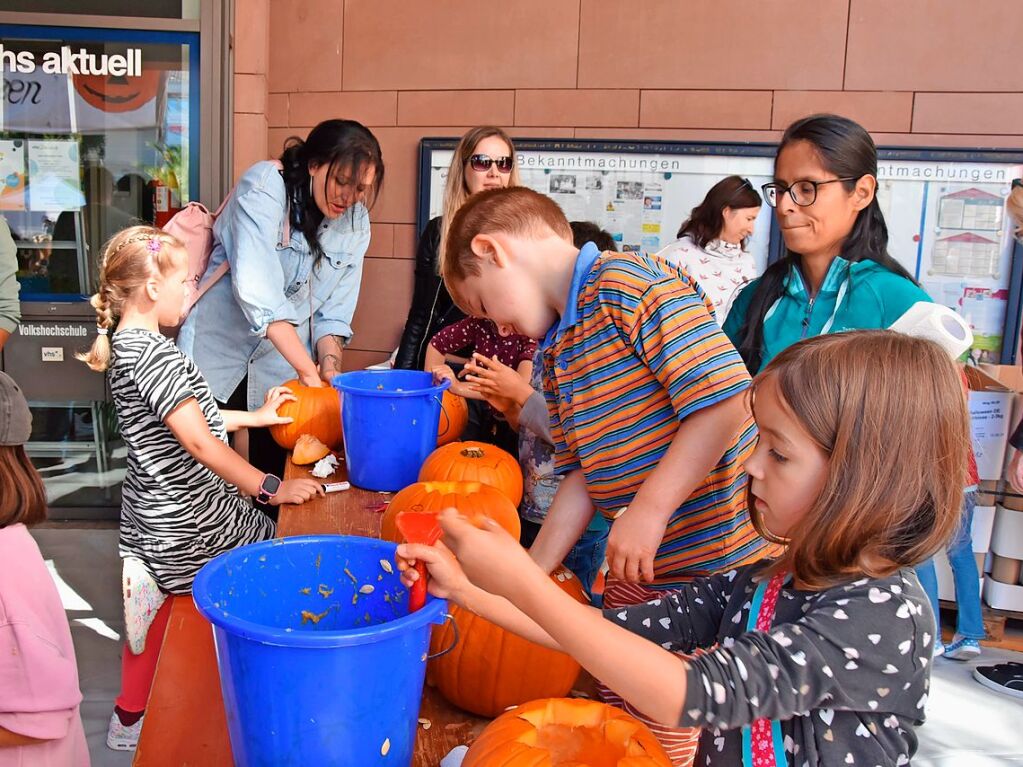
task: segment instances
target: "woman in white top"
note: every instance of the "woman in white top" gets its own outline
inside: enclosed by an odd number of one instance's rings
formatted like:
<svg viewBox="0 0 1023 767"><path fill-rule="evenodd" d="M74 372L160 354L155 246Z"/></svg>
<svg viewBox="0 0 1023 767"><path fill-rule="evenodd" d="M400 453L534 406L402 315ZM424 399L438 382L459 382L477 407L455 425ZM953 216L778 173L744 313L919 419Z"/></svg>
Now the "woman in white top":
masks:
<svg viewBox="0 0 1023 767"><path fill-rule="evenodd" d="M748 179L733 175L726 177L711 188L702 202L692 210L689 218L682 225L677 235L678 239L658 252L657 256L685 269L699 284L713 304L718 323L723 324L733 301L743 287L757 276L754 259L746 248L762 203L760 196Z"/></svg>

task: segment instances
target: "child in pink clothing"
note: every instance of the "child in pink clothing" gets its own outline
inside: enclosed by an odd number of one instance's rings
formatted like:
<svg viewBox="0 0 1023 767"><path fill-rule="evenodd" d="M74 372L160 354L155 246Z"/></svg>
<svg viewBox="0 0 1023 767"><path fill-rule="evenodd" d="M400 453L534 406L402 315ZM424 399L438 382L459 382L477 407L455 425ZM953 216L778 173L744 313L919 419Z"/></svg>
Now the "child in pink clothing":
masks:
<svg viewBox="0 0 1023 767"><path fill-rule="evenodd" d="M46 519L46 500L42 482L23 449L31 430L31 415L21 390L8 375L0 373L0 556L0 680L0 767L88 767L90 761L79 709L82 698L70 629L57 591L37 545L25 526Z"/></svg>

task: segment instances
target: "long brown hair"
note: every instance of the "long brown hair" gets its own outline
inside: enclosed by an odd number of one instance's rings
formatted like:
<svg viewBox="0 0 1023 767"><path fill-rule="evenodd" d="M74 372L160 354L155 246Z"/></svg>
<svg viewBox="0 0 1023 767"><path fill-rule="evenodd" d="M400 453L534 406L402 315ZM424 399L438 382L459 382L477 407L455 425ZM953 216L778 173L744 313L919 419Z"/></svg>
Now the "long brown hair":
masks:
<svg viewBox="0 0 1023 767"><path fill-rule="evenodd" d="M702 249L712 240L719 238L724 225L724 209L760 208L762 204L761 196L753 187L749 180L736 175L726 177L715 184L707 193L703 201L691 211L690 216L680 227L676 237L688 236Z"/></svg>
<svg viewBox="0 0 1023 767"><path fill-rule="evenodd" d="M819 590L859 576L882 577L922 562L944 546L958 525L967 471L969 428L963 385L958 369L945 352L932 342L883 330L849 332L815 337L793 345L777 356L754 381L751 393L755 413L756 392L766 379L774 381L784 405L829 458L828 473L822 490L770 571L792 571L800 588ZM763 536L766 532L752 501L749 505L755 526Z"/></svg>
<svg viewBox="0 0 1023 767"><path fill-rule="evenodd" d="M450 164L445 186L441 227L440 246L438 250L437 270L438 274L442 273L445 244L449 225L455 214L470 196L465 179L467 166L479 143L486 138L497 136L507 144L513 163L508 186L516 187L521 185L517 159L514 144L508 134L502 128L495 126L477 126L464 134L455 150Z"/></svg>
<svg viewBox="0 0 1023 767"><path fill-rule="evenodd" d="M31 525L44 521L47 515L46 495L41 478L28 457L22 445L15 446L0 446L0 529L19 523Z"/></svg>
<svg viewBox="0 0 1023 767"><path fill-rule="evenodd" d="M76 358L84 362L94 371L103 372L109 367L111 354L109 334L115 330L124 305L132 293L142 287L155 272L166 274L184 253L183 245L178 239L153 226L131 226L115 234L105 246L100 269L98 292L91 297L90 303L96 309L97 326L102 332L98 335L89 351L83 354L76 354Z"/></svg>

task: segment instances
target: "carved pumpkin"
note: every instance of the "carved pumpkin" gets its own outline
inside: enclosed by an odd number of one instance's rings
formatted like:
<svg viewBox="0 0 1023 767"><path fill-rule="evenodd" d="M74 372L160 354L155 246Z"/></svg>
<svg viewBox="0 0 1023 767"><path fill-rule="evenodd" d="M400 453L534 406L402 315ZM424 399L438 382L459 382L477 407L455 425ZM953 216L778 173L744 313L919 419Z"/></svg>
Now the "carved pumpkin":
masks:
<svg viewBox="0 0 1023 767"><path fill-rule="evenodd" d="M160 71L155 69L143 70L139 76L73 75L74 86L84 101L93 107L109 113L121 113L137 110L155 97L160 81Z"/></svg>
<svg viewBox="0 0 1023 767"><path fill-rule="evenodd" d="M451 604L452 621L458 625L460 640L449 653L430 662L430 678L448 702L480 716L495 717L509 707L540 698L564 696L570 691L580 671L580 665L569 655L543 647L505 630L469 611ZM567 569L560 567L550 576L560 588L578 602L588 604L589 600L579 580ZM434 628L431 640L431 652L436 653L450 646L454 640L451 622Z"/></svg>
<svg viewBox="0 0 1023 767"><path fill-rule="evenodd" d="M438 432L437 445L441 446L459 439L468 422L468 408L466 400L462 397L445 390L442 396L442 404Z"/></svg>
<svg viewBox="0 0 1023 767"><path fill-rule="evenodd" d="M419 481L455 480L460 481L476 481L498 488L517 508L522 499L523 487L522 473L518 460L502 449L484 442L455 442L442 446L433 451L423 464L419 474Z"/></svg>
<svg viewBox="0 0 1023 767"><path fill-rule="evenodd" d="M671 767L671 761L651 731L643 724L622 710L592 700L556 698L532 701L505 713L489 724L465 755L461 767L629 767Z"/></svg>
<svg viewBox="0 0 1023 767"><path fill-rule="evenodd" d="M279 415L293 418L292 423L270 427L271 435L278 445L289 450L294 448L299 437L305 433L314 436L331 449L339 449L342 439L342 432L340 412L340 400L338 392L332 386L314 387L305 387L297 379L282 384L292 391L297 400L283 403L278 410Z"/></svg>
<svg viewBox="0 0 1023 767"><path fill-rule="evenodd" d="M327 455L330 451L328 447L315 437L307 434L303 434L298 438L292 453L292 462L296 465L306 465L315 463Z"/></svg>
<svg viewBox="0 0 1023 767"><path fill-rule="evenodd" d="M381 520L381 539L400 542L404 539L397 528L396 517L399 512L408 511L438 513L447 507L453 507L473 521L482 516L491 518L518 540L521 530L521 524L516 507L497 489L479 482L438 481L413 483L396 494L389 503Z"/></svg>

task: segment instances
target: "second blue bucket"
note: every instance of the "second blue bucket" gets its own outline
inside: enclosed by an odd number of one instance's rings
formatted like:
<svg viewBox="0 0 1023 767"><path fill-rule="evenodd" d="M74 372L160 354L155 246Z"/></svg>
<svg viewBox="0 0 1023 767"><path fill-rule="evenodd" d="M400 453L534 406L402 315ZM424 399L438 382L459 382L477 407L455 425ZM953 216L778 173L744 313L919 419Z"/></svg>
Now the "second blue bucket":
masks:
<svg viewBox="0 0 1023 767"><path fill-rule="evenodd" d="M423 462L435 448L440 417L442 392L451 385L447 380L434 385L432 373L404 370L366 370L347 372L334 377L331 384L341 393L342 404L341 410L346 463L350 481L358 487L378 491L397 491L416 481Z"/></svg>

